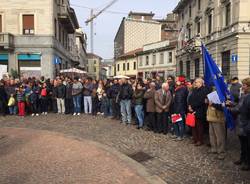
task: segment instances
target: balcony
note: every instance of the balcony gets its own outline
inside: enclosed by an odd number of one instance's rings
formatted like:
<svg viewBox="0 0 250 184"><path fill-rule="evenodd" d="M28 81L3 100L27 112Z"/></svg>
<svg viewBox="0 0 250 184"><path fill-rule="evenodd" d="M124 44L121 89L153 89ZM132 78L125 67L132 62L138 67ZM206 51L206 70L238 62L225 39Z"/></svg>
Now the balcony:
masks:
<svg viewBox="0 0 250 184"><path fill-rule="evenodd" d="M14 49L14 35L13 35L9 33L0 33L0 48L3 47L3 49L7 50L11 50Z"/></svg>
<svg viewBox="0 0 250 184"><path fill-rule="evenodd" d="M70 7L65 4L61 5L58 5L58 17L59 21L63 24L68 31L68 33L73 33L76 31L74 30L79 28L79 24L75 13L74 9Z"/></svg>

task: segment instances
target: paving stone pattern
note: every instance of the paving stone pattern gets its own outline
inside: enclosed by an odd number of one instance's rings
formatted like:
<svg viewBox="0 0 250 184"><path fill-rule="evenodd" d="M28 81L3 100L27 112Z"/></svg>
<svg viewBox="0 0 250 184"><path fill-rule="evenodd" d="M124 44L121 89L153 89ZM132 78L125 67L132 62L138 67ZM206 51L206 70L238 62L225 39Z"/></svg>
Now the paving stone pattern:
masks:
<svg viewBox="0 0 250 184"><path fill-rule="evenodd" d="M250 173L240 171L238 167L232 163L239 158L239 143L234 132L229 132L227 142L227 152L226 159L223 161L217 160L215 155L206 154L209 148L206 146L196 147L190 144L191 140L188 138L181 142L177 142L165 135L152 133L152 132L142 130L138 130L133 126L128 126L121 124L117 120L113 120L99 116L90 116L86 115L76 116L49 114L48 116L30 117L21 118L15 116L1 117L0 122L0 127L17 127L51 131L61 133L67 136L74 137L74 139L81 140L85 139L95 141L113 148L120 152L133 158L133 154L139 162L146 168L148 172L159 177L169 184L191 184L196 183L207 184L250 184ZM142 152L146 159L138 159L138 152Z"/></svg>

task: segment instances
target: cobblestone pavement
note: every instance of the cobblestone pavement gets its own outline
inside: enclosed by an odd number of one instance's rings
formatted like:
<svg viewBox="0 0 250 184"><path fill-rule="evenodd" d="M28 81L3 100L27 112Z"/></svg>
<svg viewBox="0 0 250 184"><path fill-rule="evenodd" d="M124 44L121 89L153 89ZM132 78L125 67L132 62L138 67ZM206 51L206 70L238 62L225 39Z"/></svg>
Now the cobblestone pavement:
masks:
<svg viewBox="0 0 250 184"><path fill-rule="evenodd" d="M137 164L131 163L131 160L126 157L126 159L121 159L120 155L106 150L103 146L91 141L84 140L78 141L68 137L46 131L40 131L28 129L12 128L2 128L0 131L0 135L6 135L1 139L0 146L0 184L44 184L51 183L55 184L59 183L68 184L91 184L95 183L106 184L129 184L134 183L147 184L151 184L150 180L147 180L147 177L153 178L144 171L145 174L141 175L139 173L144 167L138 168Z"/></svg>
<svg viewBox="0 0 250 184"><path fill-rule="evenodd" d="M78 117L75 116L51 114L47 116L31 117L20 118L18 117L1 117L0 122L0 127L16 127L45 130L62 133L68 136L74 136L75 139L80 140L86 139L95 141L111 147L124 154L130 156L141 163L152 175L157 175L167 183L172 184L177 184L181 183L190 184L196 183L233 184L250 184L250 173L240 171L232 162L239 158L238 152L239 146L236 135L232 132L228 133L227 148L227 155L224 161L217 160L215 156L207 154L208 148L207 146L195 147L189 143L191 142L188 138L181 142L176 142L166 136L142 130L138 130L133 126L128 127L128 126L121 124L118 121L105 118L99 116L97 117L82 115ZM138 159L137 152L141 152L140 155L144 154L144 159Z"/></svg>

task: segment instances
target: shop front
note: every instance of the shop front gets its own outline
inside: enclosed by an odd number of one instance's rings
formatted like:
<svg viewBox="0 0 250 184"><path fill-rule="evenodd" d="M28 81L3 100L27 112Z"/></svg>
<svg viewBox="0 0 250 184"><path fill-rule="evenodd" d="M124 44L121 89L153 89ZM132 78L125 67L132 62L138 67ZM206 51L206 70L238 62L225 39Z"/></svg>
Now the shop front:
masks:
<svg viewBox="0 0 250 184"><path fill-rule="evenodd" d="M0 78L1 80L4 76L5 75L8 73L8 54L3 53L5 54L0 54Z"/></svg>
<svg viewBox="0 0 250 184"><path fill-rule="evenodd" d="M34 77L39 78L41 75L41 54L31 54L27 53L29 54L18 54L17 59L18 57L18 68L20 75L20 77L26 78L30 77Z"/></svg>

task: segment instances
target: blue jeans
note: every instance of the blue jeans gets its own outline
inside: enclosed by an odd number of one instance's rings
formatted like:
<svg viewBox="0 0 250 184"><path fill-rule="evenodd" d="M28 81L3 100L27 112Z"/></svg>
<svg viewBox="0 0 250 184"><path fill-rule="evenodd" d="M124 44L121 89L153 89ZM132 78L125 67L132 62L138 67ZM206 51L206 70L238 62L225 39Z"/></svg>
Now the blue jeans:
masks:
<svg viewBox="0 0 250 184"><path fill-rule="evenodd" d="M184 134L185 126L184 121L185 123L185 117L186 116L182 115L182 121L181 121L174 123L174 126L175 134L178 138L179 137L183 138Z"/></svg>
<svg viewBox="0 0 250 184"><path fill-rule="evenodd" d="M131 100L121 100L120 103L121 112L122 118L122 122L125 123L127 122L129 125L131 122L131 118L132 120L131 113Z"/></svg>
<svg viewBox="0 0 250 184"><path fill-rule="evenodd" d="M74 113L80 113L81 111L81 102L82 96L80 93L79 95L73 96L74 111Z"/></svg>
<svg viewBox="0 0 250 184"><path fill-rule="evenodd" d="M9 106L9 111L10 115L18 114L17 113L17 106Z"/></svg>
<svg viewBox="0 0 250 184"><path fill-rule="evenodd" d="M139 123L139 127L143 127L144 120L144 116L143 105L135 105L135 112Z"/></svg>
<svg viewBox="0 0 250 184"><path fill-rule="evenodd" d="M92 97L90 96L84 96L84 113L87 114L91 114L92 112Z"/></svg>

